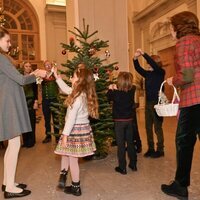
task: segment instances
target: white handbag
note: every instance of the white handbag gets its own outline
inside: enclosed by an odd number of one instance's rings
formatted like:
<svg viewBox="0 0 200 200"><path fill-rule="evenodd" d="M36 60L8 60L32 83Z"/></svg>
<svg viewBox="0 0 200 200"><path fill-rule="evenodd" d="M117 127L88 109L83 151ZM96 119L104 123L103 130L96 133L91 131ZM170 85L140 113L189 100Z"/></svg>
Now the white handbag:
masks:
<svg viewBox="0 0 200 200"><path fill-rule="evenodd" d="M178 102L180 101L180 99L176 89L173 84L172 86L174 90L173 98L172 99L171 103L169 103L165 101L164 102L162 98L163 94L162 96L163 93L162 90L163 86L166 81L166 80L161 84L159 92L158 105L157 103L154 107L158 116L166 117L175 116L177 115L179 107L179 103L174 103L177 98Z"/></svg>

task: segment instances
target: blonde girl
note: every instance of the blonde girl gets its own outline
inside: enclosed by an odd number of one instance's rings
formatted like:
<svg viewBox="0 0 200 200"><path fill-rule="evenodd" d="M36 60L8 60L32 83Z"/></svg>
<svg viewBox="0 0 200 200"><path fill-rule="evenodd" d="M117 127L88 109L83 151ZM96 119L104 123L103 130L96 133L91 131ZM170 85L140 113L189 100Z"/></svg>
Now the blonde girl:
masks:
<svg viewBox="0 0 200 200"><path fill-rule="evenodd" d="M78 161L78 158L83 157L94 154L94 152L96 149L91 128L88 117L90 116L93 118L98 118L98 104L96 92L95 88L95 84L92 71L84 67L76 69L73 76L70 80L72 84L72 88L67 85L57 74L57 70L53 71L56 78L56 81L61 91L68 95L68 96L65 102L68 107L65 120L65 125L63 130L62 135L56 148L55 153L62 156L61 163L61 170L60 174L58 187L63 188L65 193L70 194L77 196L81 196L80 180L79 173L80 173ZM72 180L71 186L65 187L66 180L69 169L71 174Z"/></svg>

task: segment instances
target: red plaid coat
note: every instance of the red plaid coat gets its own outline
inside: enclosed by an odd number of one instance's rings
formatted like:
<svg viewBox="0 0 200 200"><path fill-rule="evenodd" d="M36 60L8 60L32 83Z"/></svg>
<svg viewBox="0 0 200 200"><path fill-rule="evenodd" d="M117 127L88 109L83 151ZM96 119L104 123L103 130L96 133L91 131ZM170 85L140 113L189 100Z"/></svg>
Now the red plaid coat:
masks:
<svg viewBox="0 0 200 200"><path fill-rule="evenodd" d="M176 45L175 65L176 73L173 78L173 83L176 87L180 87L180 107L188 107L193 105L200 104L200 36L191 35L187 35L179 39Z"/></svg>

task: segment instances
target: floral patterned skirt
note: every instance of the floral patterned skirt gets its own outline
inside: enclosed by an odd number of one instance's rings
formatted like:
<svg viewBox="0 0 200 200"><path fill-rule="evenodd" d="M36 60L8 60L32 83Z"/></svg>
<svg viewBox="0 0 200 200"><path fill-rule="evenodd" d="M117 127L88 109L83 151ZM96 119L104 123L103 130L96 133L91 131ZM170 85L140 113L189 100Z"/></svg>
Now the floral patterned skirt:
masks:
<svg viewBox="0 0 200 200"><path fill-rule="evenodd" d="M88 124L75 124L69 136L67 136L67 142L65 147L62 147L61 143L62 143L63 134L60 138L57 146L54 152L57 154L62 155L77 157L83 157L88 156L94 154L94 152L96 149L96 147L94 141L92 130L90 125Z"/></svg>

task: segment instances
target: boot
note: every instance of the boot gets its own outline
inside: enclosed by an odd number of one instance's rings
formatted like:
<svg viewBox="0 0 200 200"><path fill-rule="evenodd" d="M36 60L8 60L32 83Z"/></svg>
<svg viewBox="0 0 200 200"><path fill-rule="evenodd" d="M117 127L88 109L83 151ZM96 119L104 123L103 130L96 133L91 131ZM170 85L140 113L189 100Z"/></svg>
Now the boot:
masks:
<svg viewBox="0 0 200 200"><path fill-rule="evenodd" d="M80 185L80 181L78 182L73 182L73 180L71 186L66 186L64 190L64 192L68 194L72 194L76 196L80 196L82 194L81 191Z"/></svg>
<svg viewBox="0 0 200 200"><path fill-rule="evenodd" d="M67 176L67 172L64 168L60 173L58 184L58 186L57 187L61 189L64 189L66 184Z"/></svg>

